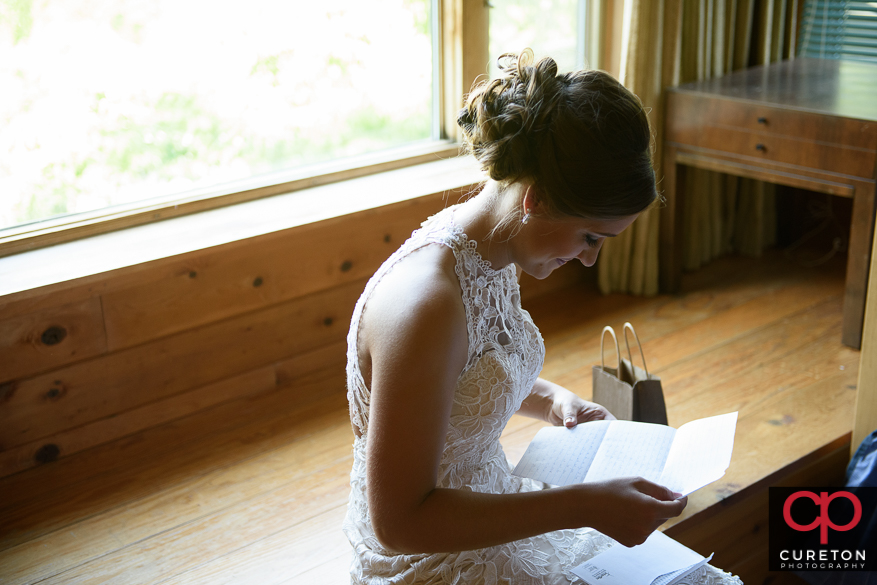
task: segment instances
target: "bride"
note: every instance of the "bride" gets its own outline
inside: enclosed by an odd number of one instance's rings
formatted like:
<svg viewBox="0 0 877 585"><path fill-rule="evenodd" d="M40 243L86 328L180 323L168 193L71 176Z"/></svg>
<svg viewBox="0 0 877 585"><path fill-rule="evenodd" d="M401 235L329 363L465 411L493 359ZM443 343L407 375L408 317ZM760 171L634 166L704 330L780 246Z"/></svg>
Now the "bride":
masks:
<svg viewBox="0 0 877 585"><path fill-rule="evenodd" d="M659 485L635 477L549 489L535 481L513 476L498 439L505 425L515 412L570 427L587 421L614 418L605 408L539 377L545 351L539 331L521 305L517 278L519 270L541 279L566 262L577 260L591 267L605 239L615 237L658 199L651 161L649 123L640 101L609 75L595 70L560 74L550 57L532 64L532 51L500 57L501 77L474 88L458 118L467 145L490 177L479 194L430 218L377 270L355 307L348 339L348 395L355 438L350 500L344 529L354 549L352 583L561 584L580 582L569 570L617 542L629 547L638 544L667 519L681 514L688 500ZM707 565L686 578L688 583L741 583L738 579Z"/></svg>

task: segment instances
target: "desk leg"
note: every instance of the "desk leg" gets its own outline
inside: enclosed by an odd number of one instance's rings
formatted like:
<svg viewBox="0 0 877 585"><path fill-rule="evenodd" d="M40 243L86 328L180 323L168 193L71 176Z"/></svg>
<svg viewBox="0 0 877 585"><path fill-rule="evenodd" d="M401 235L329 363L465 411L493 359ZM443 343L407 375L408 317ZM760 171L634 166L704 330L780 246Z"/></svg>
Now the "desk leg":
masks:
<svg viewBox="0 0 877 585"><path fill-rule="evenodd" d="M672 293L679 292L682 270L683 222L683 214L686 166L676 163L676 148L665 144L662 163L663 171L663 194L666 200L665 207L661 209L660 234L660 287L662 292Z"/></svg>
<svg viewBox="0 0 877 585"><path fill-rule="evenodd" d="M871 263L872 242L875 219L875 183L854 182L854 196L846 278L843 318L842 340L844 344L857 349L861 346L862 331L869 272Z"/></svg>

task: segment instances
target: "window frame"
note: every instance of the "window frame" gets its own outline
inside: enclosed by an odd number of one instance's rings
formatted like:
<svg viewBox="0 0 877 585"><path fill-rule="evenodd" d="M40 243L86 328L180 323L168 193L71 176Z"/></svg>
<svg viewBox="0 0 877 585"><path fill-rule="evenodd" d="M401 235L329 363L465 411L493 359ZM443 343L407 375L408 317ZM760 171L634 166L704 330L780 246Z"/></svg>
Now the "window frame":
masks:
<svg viewBox="0 0 877 585"><path fill-rule="evenodd" d="M456 120L461 98L476 80L486 75L489 58L488 46L489 2L485 0L431 0L432 10L440 17L433 20L432 31L439 39L433 54L436 82L433 94L439 113L434 118L434 130L440 138L381 152L282 171L168 196L32 222L0 230L0 257L6 256L136 226L262 198L457 156L460 152L461 138ZM624 0L580 0L580 32L586 32L585 43L580 45L585 51L585 62L595 69L602 65L603 47L607 46L603 5L621 4Z"/></svg>

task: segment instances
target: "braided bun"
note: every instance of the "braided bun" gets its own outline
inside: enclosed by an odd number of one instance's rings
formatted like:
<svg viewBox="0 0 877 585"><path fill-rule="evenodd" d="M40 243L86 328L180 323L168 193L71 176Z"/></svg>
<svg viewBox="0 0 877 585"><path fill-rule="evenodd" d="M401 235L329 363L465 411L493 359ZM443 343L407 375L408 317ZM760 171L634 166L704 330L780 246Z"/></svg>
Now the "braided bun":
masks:
<svg viewBox="0 0 877 585"><path fill-rule="evenodd" d="M558 215L604 218L622 217L643 211L657 196L651 160L651 134L648 118L638 98L604 71L586 70L559 75L554 59L544 58L533 65L533 51L527 49L519 55L503 54L498 61L501 77L475 85L457 119L463 132L465 144L491 178L505 185L524 180L536 188L536 194L549 210Z"/></svg>
<svg viewBox="0 0 877 585"><path fill-rule="evenodd" d="M476 86L468 96L466 106L459 112L458 123L462 128L467 147L479 161L492 179L504 182L512 182L532 175L535 170L535 155L545 131L550 125L559 95L560 83L557 77L557 64L549 57L530 67L534 53L527 48L519 57L508 53L498 59L501 77Z"/></svg>

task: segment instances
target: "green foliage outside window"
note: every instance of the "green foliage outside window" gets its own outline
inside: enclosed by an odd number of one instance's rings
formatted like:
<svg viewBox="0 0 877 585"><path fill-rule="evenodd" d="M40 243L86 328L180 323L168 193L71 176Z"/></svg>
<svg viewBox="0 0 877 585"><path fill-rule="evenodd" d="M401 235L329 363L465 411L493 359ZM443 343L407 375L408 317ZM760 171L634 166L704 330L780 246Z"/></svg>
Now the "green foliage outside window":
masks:
<svg viewBox="0 0 877 585"><path fill-rule="evenodd" d="M0 87L11 88L0 104L0 228L51 217L171 194L284 169L360 154L431 138L431 47L429 35L429 0L335 0L320 2L257 0L247 3L211 3L200 0L0 0Z"/></svg>
<svg viewBox="0 0 877 585"><path fill-rule="evenodd" d="M561 73L577 69L578 31L580 0L491 0L489 44L491 59L491 75L495 76L498 72L495 61L498 56L507 52L518 53L528 47L533 49L537 60L547 56L554 58Z"/></svg>

